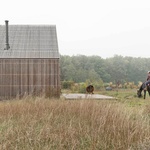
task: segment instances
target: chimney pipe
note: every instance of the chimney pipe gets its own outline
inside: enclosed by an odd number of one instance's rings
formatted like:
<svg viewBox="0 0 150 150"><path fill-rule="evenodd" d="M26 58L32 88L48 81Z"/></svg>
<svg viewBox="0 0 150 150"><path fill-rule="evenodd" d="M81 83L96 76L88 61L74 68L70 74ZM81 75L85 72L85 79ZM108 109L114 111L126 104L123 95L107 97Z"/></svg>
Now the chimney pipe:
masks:
<svg viewBox="0 0 150 150"><path fill-rule="evenodd" d="M11 47L9 45L9 41L8 28L8 22L10 21L6 20L5 19L6 32L6 45L5 50L7 50Z"/></svg>

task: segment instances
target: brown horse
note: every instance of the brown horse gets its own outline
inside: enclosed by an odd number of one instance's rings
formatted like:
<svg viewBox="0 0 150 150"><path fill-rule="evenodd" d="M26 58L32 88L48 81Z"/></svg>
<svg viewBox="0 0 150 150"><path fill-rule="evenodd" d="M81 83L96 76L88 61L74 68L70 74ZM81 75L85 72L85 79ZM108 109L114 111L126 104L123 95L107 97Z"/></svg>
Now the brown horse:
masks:
<svg viewBox="0 0 150 150"><path fill-rule="evenodd" d="M146 91L148 91L150 97L150 85L147 86L147 90L145 90L145 83L142 83L142 84L138 90L137 91L137 95L139 98L142 97L142 91L144 91L144 100L146 97Z"/></svg>
<svg viewBox="0 0 150 150"><path fill-rule="evenodd" d="M87 93L91 94L95 94L93 93L94 89L94 86L92 85L88 85L86 88Z"/></svg>

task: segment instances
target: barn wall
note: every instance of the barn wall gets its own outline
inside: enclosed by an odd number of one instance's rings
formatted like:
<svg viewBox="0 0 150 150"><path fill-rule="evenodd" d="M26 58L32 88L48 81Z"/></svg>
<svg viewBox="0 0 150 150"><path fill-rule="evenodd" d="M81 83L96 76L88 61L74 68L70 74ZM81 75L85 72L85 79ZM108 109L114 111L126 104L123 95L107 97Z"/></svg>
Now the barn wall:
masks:
<svg viewBox="0 0 150 150"><path fill-rule="evenodd" d="M17 95L21 96L25 94L43 95L44 94L49 97L50 96L54 96L59 97L60 95L60 78L59 63L59 59L0 59L0 97L11 98L9 97L14 97Z"/></svg>

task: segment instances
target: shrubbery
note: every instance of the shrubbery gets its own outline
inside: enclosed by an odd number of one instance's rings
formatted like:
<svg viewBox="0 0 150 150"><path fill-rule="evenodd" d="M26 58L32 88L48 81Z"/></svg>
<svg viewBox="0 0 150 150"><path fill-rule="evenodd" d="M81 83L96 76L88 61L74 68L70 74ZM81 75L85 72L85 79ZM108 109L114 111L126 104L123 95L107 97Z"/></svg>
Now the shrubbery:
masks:
<svg viewBox="0 0 150 150"><path fill-rule="evenodd" d="M85 82L77 83L76 83L73 81L63 81L62 84L62 89L66 89L71 91L72 92L86 93L86 87L89 85L93 85L94 87L94 91L97 91L102 90L107 88L105 87L111 87L113 89L130 89L139 88L139 86L143 83L141 82L140 81L138 85L133 84L135 83L133 82L126 82L121 84L120 82L120 84L116 84L112 82L108 83L103 83L103 81L101 80L96 81L86 80Z"/></svg>

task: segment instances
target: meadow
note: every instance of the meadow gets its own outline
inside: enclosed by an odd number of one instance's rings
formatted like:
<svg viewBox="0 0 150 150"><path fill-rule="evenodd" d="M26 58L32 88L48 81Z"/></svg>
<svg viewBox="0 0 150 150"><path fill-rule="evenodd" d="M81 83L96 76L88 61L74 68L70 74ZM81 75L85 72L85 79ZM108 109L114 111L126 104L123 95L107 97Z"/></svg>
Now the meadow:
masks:
<svg viewBox="0 0 150 150"><path fill-rule="evenodd" d="M65 100L64 98L56 99L50 99L42 97L37 97L27 96L22 99L18 99L3 101L0 102L0 149L3 150L69 150L148 150L150 147L150 99L148 94L146 100L137 98L136 93L134 89L131 90L109 91L101 91L100 95L101 94L108 95L116 97L116 100Z"/></svg>

